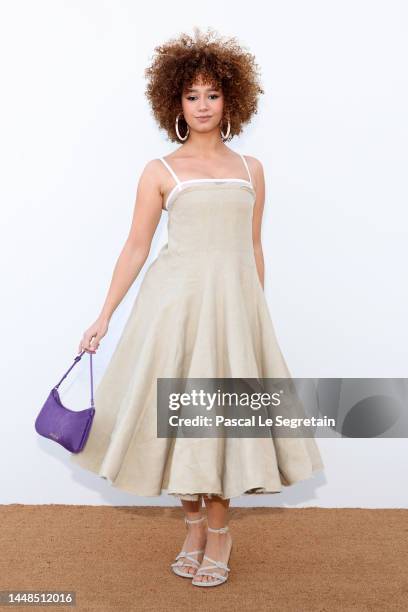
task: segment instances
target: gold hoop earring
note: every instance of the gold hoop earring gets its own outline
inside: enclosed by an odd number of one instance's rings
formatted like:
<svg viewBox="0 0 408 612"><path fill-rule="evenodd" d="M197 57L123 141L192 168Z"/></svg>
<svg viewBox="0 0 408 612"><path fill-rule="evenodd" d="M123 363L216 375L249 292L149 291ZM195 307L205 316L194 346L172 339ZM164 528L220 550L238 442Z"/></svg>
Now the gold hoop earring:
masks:
<svg viewBox="0 0 408 612"><path fill-rule="evenodd" d="M223 140L225 142L230 134L230 130L231 126L229 117L228 119L228 126L226 134L223 133L222 128L222 121L224 120L221 120L220 125L220 133Z"/></svg>
<svg viewBox="0 0 408 612"><path fill-rule="evenodd" d="M186 133L184 137L182 137L179 131L179 118L182 114L181 112L177 115L175 125L176 134L180 141L184 142L188 138L189 134L189 127L187 124L187 129Z"/></svg>

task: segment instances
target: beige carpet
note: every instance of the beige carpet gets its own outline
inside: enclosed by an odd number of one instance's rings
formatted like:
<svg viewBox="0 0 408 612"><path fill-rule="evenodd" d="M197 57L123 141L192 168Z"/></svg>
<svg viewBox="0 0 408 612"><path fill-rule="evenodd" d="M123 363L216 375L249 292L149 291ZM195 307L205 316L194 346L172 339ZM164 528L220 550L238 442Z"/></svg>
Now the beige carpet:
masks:
<svg viewBox="0 0 408 612"><path fill-rule="evenodd" d="M77 598L77 607L48 607L53 610L74 610L102 612L208 610L290 611L295 612L408 611L408 510L250 508L231 508L230 525L234 546L230 561L230 579L222 586L206 589L193 588L189 580L177 577L170 572L169 565L180 549L185 533L181 510L176 508L45 505L39 506L13 504L0 506L1 534L0 590L75 590ZM31 609L48 609L43 606Z"/></svg>

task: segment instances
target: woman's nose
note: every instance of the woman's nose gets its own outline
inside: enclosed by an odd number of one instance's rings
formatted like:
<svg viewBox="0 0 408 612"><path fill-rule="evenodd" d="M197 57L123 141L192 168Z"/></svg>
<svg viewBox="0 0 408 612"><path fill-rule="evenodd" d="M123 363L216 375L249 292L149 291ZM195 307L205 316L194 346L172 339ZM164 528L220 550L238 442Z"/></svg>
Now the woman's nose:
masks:
<svg viewBox="0 0 408 612"><path fill-rule="evenodd" d="M200 98L199 103L199 107L200 111L203 110L207 109L207 100L204 96L203 98Z"/></svg>

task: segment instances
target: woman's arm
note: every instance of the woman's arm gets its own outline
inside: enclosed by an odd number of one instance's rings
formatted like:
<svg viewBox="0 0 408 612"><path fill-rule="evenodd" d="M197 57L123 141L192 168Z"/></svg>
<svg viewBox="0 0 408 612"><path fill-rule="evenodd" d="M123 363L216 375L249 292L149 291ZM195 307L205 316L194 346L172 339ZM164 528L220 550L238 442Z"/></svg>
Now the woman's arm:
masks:
<svg viewBox="0 0 408 612"><path fill-rule="evenodd" d="M151 243L162 213L162 196L158 160L151 160L145 166L139 180L130 231L124 245L116 262L107 295L97 320L84 334L79 347L79 352L85 350L93 352L98 348L100 339L106 334L111 316L137 277L149 254Z"/></svg>
<svg viewBox="0 0 408 612"><path fill-rule="evenodd" d="M101 311L100 316L110 319L115 310L137 277L149 254L151 243L162 213L162 199L157 169L157 160L152 160L146 164L139 180L130 231L115 265L109 289Z"/></svg>
<svg viewBox="0 0 408 612"><path fill-rule="evenodd" d="M252 232L254 253L257 270L261 286L264 288L264 261L261 238L261 232L262 220L265 198L265 184L263 167L260 161L250 156L252 181L256 192L256 199L253 210L253 217Z"/></svg>

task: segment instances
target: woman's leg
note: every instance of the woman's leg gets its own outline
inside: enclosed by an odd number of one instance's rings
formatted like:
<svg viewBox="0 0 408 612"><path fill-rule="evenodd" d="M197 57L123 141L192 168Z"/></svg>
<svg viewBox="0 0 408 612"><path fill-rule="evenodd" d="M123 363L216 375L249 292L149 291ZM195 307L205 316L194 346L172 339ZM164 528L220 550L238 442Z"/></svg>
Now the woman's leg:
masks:
<svg viewBox="0 0 408 612"><path fill-rule="evenodd" d="M207 510L207 523L209 527L216 529L227 526L228 520L229 499L225 500L217 496L204 496L204 500ZM212 559L226 563L228 559L228 555L232 540L229 530L227 533L219 533L207 532L207 537L205 551L205 555ZM203 575L204 576L196 576L195 581L203 580L204 581L211 581L215 579L211 577ZM212 564L204 559L201 564L204 567ZM218 570L214 569L222 574L227 573L221 569Z"/></svg>
<svg viewBox="0 0 408 612"><path fill-rule="evenodd" d="M187 552L204 549L206 540L206 525L204 520L200 522L187 524L188 530L182 549ZM182 506L187 519L192 520L199 518L204 515L201 513L202 501L202 497L198 496L198 501L189 501L181 499ZM198 568L185 566L182 570L194 575ZM194 557L201 561L202 557L202 554Z"/></svg>

